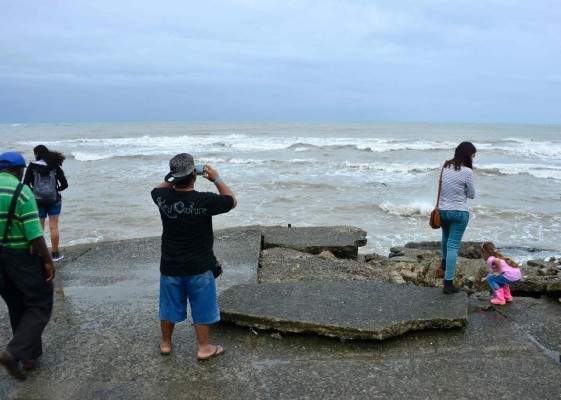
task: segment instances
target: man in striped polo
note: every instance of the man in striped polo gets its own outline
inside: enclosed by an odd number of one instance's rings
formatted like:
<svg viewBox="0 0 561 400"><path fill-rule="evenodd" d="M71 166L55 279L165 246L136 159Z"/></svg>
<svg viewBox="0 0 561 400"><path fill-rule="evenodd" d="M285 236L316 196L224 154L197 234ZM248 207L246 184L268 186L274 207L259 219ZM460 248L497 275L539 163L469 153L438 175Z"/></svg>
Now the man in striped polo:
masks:
<svg viewBox="0 0 561 400"><path fill-rule="evenodd" d="M19 362L23 362L23 368L28 371L33 369L42 353L42 333L50 319L53 305L53 280L55 273L54 266L43 235L35 199L29 187L24 184L17 198L11 222L7 224L12 201L23 176L26 160L17 152L7 152L0 155L0 294L8 308L13 337L4 351L0 352L0 363L12 377L22 381L27 378L20 368Z"/></svg>

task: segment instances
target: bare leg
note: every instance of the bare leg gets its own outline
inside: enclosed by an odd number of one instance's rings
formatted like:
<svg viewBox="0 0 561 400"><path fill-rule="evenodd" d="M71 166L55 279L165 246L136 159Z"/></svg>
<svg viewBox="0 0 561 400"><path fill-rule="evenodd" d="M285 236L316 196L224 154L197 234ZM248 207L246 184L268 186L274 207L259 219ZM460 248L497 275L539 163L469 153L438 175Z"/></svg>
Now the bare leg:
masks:
<svg viewBox="0 0 561 400"><path fill-rule="evenodd" d="M58 252L59 250L59 231L58 226L59 220L59 216L49 216L49 227L50 231L51 241L52 252Z"/></svg>
<svg viewBox="0 0 561 400"><path fill-rule="evenodd" d="M207 357L213 354L223 352L218 345L212 345L209 343L210 331L210 325L193 324L196 333L198 349L197 353L197 357Z"/></svg>
<svg viewBox="0 0 561 400"><path fill-rule="evenodd" d="M40 219L40 223L43 230L44 232L45 224L45 219L43 218L44 219Z"/></svg>
<svg viewBox="0 0 561 400"><path fill-rule="evenodd" d="M160 345L160 349L163 354L171 352L172 342L172 336L175 324L168 320L160 320L162 336L162 341Z"/></svg>

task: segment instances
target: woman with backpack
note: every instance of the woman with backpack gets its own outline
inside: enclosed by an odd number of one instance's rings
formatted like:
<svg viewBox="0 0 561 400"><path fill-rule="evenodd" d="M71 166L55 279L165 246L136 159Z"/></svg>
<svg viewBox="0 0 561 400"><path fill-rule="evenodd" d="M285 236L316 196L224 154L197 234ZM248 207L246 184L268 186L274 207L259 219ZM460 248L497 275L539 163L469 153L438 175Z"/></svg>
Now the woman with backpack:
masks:
<svg viewBox="0 0 561 400"><path fill-rule="evenodd" d="M26 171L23 183L31 187L36 199L39 211L40 222L43 229L45 228L45 219L49 216L49 225L52 249L52 257L53 261L57 261L63 258L59 251L59 232L58 228L59 216L61 212L62 202L61 191L65 190L68 186L67 180L61 167L65 157L62 153L54 151L49 151L47 147L43 145L38 145L33 150L36 161L30 163Z"/></svg>

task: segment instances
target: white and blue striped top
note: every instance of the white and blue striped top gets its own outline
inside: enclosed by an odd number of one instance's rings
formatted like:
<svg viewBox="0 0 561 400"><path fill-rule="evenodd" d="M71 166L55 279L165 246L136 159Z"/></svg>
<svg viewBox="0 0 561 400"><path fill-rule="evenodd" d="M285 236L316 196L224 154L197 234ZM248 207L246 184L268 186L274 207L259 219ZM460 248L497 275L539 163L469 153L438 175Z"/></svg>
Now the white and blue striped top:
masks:
<svg viewBox="0 0 561 400"><path fill-rule="evenodd" d="M442 183L439 207L440 210L451 210L468 211L467 199L473 199L475 196L475 184L473 170L462 165L460 170L456 171L453 164L443 170L442 179Z"/></svg>

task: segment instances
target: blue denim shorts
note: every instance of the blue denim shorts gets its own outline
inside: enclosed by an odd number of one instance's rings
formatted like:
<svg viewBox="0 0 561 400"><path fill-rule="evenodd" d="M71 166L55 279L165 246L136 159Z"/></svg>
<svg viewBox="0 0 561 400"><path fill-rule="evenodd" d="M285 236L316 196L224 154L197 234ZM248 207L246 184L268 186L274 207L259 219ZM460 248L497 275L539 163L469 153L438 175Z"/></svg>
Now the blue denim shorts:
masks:
<svg viewBox="0 0 561 400"><path fill-rule="evenodd" d="M204 325L212 324L220 320L220 313L218 305L215 278L210 270L206 272L198 275L174 276L160 274L160 293L159 316L159 320L166 320L176 323L186 320L187 316L187 303L189 301L193 323Z"/></svg>
<svg viewBox="0 0 561 400"><path fill-rule="evenodd" d="M58 202L54 204L44 205L38 205L39 217L40 219L44 219L48 216L56 216L60 215L62 206L62 202Z"/></svg>

